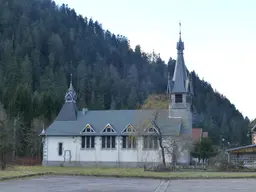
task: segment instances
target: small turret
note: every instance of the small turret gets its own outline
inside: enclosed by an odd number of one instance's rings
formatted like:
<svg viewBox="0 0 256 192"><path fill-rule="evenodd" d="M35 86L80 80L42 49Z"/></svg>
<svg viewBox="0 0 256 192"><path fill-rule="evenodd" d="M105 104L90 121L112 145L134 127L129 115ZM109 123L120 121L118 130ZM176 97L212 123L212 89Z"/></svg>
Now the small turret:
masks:
<svg viewBox="0 0 256 192"><path fill-rule="evenodd" d="M70 74L70 85L68 90L65 95L65 102L72 102L76 103L77 97L76 91L74 90L72 82L72 74Z"/></svg>
<svg viewBox="0 0 256 192"><path fill-rule="evenodd" d="M73 89L72 78L72 74L70 74L70 84L68 90L65 95L65 102L57 117L56 116L56 121L73 121L77 120L77 105L76 107L77 94L74 88Z"/></svg>

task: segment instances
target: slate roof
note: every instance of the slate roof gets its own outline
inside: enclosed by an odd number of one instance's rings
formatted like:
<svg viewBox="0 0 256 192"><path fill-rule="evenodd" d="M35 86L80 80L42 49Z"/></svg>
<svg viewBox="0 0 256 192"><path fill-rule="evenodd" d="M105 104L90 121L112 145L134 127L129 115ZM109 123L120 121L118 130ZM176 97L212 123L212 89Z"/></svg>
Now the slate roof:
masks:
<svg viewBox="0 0 256 192"><path fill-rule="evenodd" d="M87 134L92 135L122 135L123 130L130 124L136 129L137 126L137 131L141 131L143 126L146 128L145 124L149 125L150 120L154 117L154 110L94 110L90 111L90 110L83 113L82 111L78 111L77 116L77 120L73 121L69 121L55 120L48 128L45 133L48 136L76 136L81 134L81 132L85 127L88 123L95 131L95 133L91 133L86 132L82 134L87 135ZM160 110L157 121L163 135L173 135L178 136L182 130L182 122L181 118L168 118L168 110ZM102 130L106 127L107 123L111 125L115 131L114 133L102 133ZM59 119L63 119L62 118L59 114ZM61 115L67 116L63 114Z"/></svg>
<svg viewBox="0 0 256 192"><path fill-rule="evenodd" d="M181 41L181 37L179 41L177 44L177 49L178 51L176 63L173 77L171 85L171 92L174 93L184 93L188 91L186 87L186 82L188 78L187 71L187 69L185 65L183 54L184 47L184 43Z"/></svg>
<svg viewBox="0 0 256 192"><path fill-rule="evenodd" d="M77 108L76 103L72 102L65 102L60 111L58 115L55 120L58 121L76 121L77 119Z"/></svg>

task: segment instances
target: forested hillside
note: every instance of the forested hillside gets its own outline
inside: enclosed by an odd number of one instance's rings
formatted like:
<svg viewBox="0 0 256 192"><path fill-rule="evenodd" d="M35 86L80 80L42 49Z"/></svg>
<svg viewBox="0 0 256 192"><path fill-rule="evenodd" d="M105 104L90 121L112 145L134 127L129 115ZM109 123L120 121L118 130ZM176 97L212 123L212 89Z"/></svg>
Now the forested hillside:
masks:
<svg viewBox="0 0 256 192"><path fill-rule="evenodd" d="M109 30L104 30L98 22L78 15L75 11L65 6L58 7L50 0L0 0L0 99L11 118L19 118L19 125L16 131L17 154L22 155L29 155L38 153L36 149L31 149L37 141L37 134L42 127L37 124L43 120L45 127L52 121L64 101L64 94L67 89L70 78L69 74L73 73L73 83L78 93L78 108L87 107L91 109L132 109L140 107L150 94L165 93L167 80L167 66L157 53L142 53L139 44L133 51L129 45L129 40L124 36L112 34ZM200 80L196 74L192 71L195 94L194 102L195 108L196 126L200 126L209 131L215 142L219 142L220 134L231 142L245 143L248 122L243 117L227 99L212 90L210 84ZM170 59L168 65L170 72L174 70L175 61Z"/></svg>

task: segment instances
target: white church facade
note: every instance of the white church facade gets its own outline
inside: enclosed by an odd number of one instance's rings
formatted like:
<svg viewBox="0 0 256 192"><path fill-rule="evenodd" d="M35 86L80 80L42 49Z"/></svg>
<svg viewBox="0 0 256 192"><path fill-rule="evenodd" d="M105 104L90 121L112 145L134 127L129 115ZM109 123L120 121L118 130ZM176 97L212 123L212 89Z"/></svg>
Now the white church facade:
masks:
<svg viewBox="0 0 256 192"><path fill-rule="evenodd" d="M43 165L48 166L56 166L61 165L97 167L99 166L124 167L140 167L147 163L162 164L162 155L157 130L151 122L155 115L156 110L93 110L83 109L79 112L76 105L77 96L71 80L70 86L65 96L65 102L58 115L51 125L40 134L43 139ZM192 137L192 118L191 105L193 92L191 79L186 68L183 55L184 45L180 37L176 47L178 52L174 74L172 80L168 74L167 91L170 97L169 105L169 109L158 110L156 121L165 140L170 142L176 139L179 147L185 142L182 138L187 137ZM189 149L182 150L177 160L178 163L187 164L190 162ZM171 163L173 156L169 153L166 153L172 149L165 149L166 164ZM150 122L146 125L140 122Z"/></svg>

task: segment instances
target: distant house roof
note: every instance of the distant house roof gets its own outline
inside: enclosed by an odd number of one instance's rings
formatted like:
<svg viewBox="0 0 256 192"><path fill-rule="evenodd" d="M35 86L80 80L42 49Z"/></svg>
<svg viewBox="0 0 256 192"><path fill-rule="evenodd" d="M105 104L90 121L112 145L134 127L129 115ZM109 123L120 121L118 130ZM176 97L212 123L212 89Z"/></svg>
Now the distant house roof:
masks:
<svg viewBox="0 0 256 192"><path fill-rule="evenodd" d="M192 137L193 141L199 141L201 139L202 135L202 128L193 128L192 131Z"/></svg>
<svg viewBox="0 0 256 192"><path fill-rule="evenodd" d="M252 144L252 145L241 146L239 147L228 149L225 151L230 152L243 149L249 148L256 147L256 144Z"/></svg>
<svg viewBox="0 0 256 192"><path fill-rule="evenodd" d="M204 138L208 137L208 132L203 132L202 135L203 139Z"/></svg>
<svg viewBox="0 0 256 192"><path fill-rule="evenodd" d="M46 135L51 136L74 136L83 134L86 135L119 135L126 134L122 132L128 125L132 125L135 129L140 126L143 122L150 121L152 118L155 110L93 110L91 111L89 110L85 113L78 110L77 116L77 120L73 121L69 121L55 120L48 128L45 133ZM173 135L177 136L181 133L185 133L190 130L186 130L182 125L182 118L168 118L168 110L160 110L157 120L160 128L163 135ZM94 132L85 132L81 133L88 124L93 128ZM113 132L102 132L107 125L111 125L114 130Z"/></svg>

